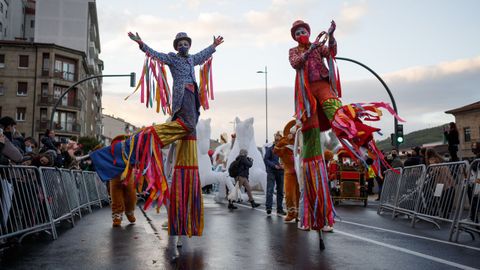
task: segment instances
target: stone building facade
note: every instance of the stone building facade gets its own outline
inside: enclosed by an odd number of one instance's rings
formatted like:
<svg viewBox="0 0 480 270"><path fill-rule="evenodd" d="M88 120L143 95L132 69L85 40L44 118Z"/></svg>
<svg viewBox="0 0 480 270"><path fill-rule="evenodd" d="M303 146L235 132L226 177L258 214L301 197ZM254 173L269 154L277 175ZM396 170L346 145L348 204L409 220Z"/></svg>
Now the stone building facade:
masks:
<svg viewBox="0 0 480 270"><path fill-rule="evenodd" d="M446 113L454 115L457 128L459 132L460 145L459 148L459 157L464 159L467 158L473 158L474 154L472 151L472 145L477 142L480 143L480 101L458 108L446 111Z"/></svg>

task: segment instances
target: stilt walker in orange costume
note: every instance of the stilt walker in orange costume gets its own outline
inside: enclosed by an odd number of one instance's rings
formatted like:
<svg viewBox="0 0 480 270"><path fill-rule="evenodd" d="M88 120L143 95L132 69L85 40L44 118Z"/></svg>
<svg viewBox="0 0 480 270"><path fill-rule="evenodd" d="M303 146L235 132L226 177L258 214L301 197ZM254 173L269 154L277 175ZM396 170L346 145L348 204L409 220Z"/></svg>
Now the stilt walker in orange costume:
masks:
<svg viewBox="0 0 480 270"><path fill-rule="evenodd" d="M295 93L295 116L302 124L303 144L302 159L304 180L304 198L305 212L304 217L300 221L302 226L309 227L314 230L321 230L328 222L328 218L335 214L328 186L328 175L320 139L320 132L332 129L342 145L348 150L351 155L363 161L369 156L376 161L375 168L379 172L381 162L386 164L385 160L373 141L373 133L380 130L366 125L361 121L378 121L382 113L378 108L385 108L397 117L390 106L384 103L354 104L342 106L340 99L341 95L341 88L338 71L335 65L335 58L337 51L337 44L333 34L337 26L333 20L328 31L320 33L313 43L309 42L310 34L310 26L303 21L299 20L293 23L291 30L291 36L299 45L289 50L289 58L291 66L296 70ZM321 238L320 249L324 248L323 242ZM325 67L324 60L328 63L329 68Z"/></svg>
<svg viewBox="0 0 480 270"><path fill-rule="evenodd" d="M141 39L138 34L129 33L129 37L137 43L146 56L145 62L141 78L134 93L141 88L140 101L150 108L156 102L156 110L172 114L172 121L167 123L152 126L144 128L127 139L116 142L110 146L94 152L90 155L92 160L101 179L105 181L119 177L126 185L133 176L137 185L142 186L144 179L148 183L146 191L151 193L145 204L145 209L156 201L158 207L165 203L168 208L168 230L170 235L201 236L203 231L203 206L197 160L197 153L195 129L199 116L199 108L208 109L208 97L213 98L211 66L211 57L217 46L224 42L222 37L214 37L213 44L196 54L190 55L189 50L193 40L185 33L179 32L173 42L174 49L179 53L160 53L147 46ZM166 146L177 141L176 158L170 191L166 180L161 149ZM172 106L170 106L170 91L166 78L165 65L169 66L174 81L173 91ZM199 85L197 84L194 72L194 66L202 64Z"/></svg>

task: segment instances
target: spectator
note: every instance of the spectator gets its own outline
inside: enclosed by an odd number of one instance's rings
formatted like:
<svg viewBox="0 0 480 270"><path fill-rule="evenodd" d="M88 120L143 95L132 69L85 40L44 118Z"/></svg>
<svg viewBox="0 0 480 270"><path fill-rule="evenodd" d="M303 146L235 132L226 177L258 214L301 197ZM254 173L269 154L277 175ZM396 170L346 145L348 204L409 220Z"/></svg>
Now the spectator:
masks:
<svg viewBox="0 0 480 270"><path fill-rule="evenodd" d="M404 167L403 163L400 159L396 150L392 150L391 152L391 156L392 160L390 165L394 168L402 168Z"/></svg>
<svg viewBox="0 0 480 270"><path fill-rule="evenodd" d="M20 150L15 147L9 139L5 136L3 132L3 128L0 128L0 165L8 165L12 162L17 163L21 162L23 158L21 153Z"/></svg>
<svg viewBox="0 0 480 270"><path fill-rule="evenodd" d="M366 163L368 166L366 169L367 187L367 194L369 195L373 195L374 180L376 176L375 172L372 166L373 164L373 159L369 158L367 158Z"/></svg>
<svg viewBox="0 0 480 270"><path fill-rule="evenodd" d="M43 139L42 137L41 142L43 145L42 150L40 151L41 153L45 152L49 150L54 150L52 151L57 152L57 148L55 145L55 132L52 130L47 129L45 133Z"/></svg>
<svg viewBox="0 0 480 270"><path fill-rule="evenodd" d="M454 122L450 122L448 127L444 127L444 136L448 143L448 150L450 154L451 159L449 160L452 162L459 161L458 154L457 156L459 141L459 134L455 123Z"/></svg>
<svg viewBox="0 0 480 270"><path fill-rule="evenodd" d="M25 143L24 153L27 154L33 153L37 153L38 144L37 143L32 137L26 137L25 140L24 145Z"/></svg>
<svg viewBox="0 0 480 270"><path fill-rule="evenodd" d="M17 148L21 151L23 151L23 137L17 132L16 127L16 121L11 117L7 116L0 118L0 127L1 129L2 127L4 136Z"/></svg>
<svg viewBox="0 0 480 270"><path fill-rule="evenodd" d="M249 175L249 170L252 165L253 165L253 161L252 158L248 157L248 153L246 149L241 149L239 154L236 159L236 161L238 164L238 175L235 180L239 182L239 187L244 186L247 192L250 204L251 204L252 208L255 208L261 205L255 203L252 194L248 179ZM229 206L230 210L235 208L232 208L232 204L230 202Z"/></svg>
<svg viewBox="0 0 480 270"><path fill-rule="evenodd" d="M412 152L411 154L407 154L407 159L404 163L404 166L412 166L419 165L421 164L420 153L420 147L416 146L418 147L412 148Z"/></svg>
<svg viewBox="0 0 480 270"><path fill-rule="evenodd" d="M272 146L266 148L264 160L266 166L267 174L267 184L266 207L267 215L271 215L273 200L273 195L275 184L276 186L276 204L277 214L282 215L286 215L283 209L284 181L284 171L282 166L279 162L279 157L272 152L276 144L281 139L281 135L278 133L275 134L275 138L274 142Z"/></svg>
<svg viewBox="0 0 480 270"><path fill-rule="evenodd" d="M31 163L33 166L42 167L52 167L55 165L53 156L52 155L50 152L46 152L38 155L32 159Z"/></svg>
<svg viewBox="0 0 480 270"><path fill-rule="evenodd" d="M450 213L453 206L455 194L455 181L448 167L444 166L436 166L430 168L430 175L434 176L436 181L432 181L436 186L430 188L435 189L442 183L442 191L439 202L436 205L438 204L439 215L444 218L449 218ZM443 163L446 161L433 149L427 149L426 154L427 165L429 166L435 164Z"/></svg>
<svg viewBox="0 0 480 270"><path fill-rule="evenodd" d="M426 149L427 148L423 147L421 148L419 154L420 152L419 158L420 156L420 164L425 164L425 166L427 162L426 161Z"/></svg>

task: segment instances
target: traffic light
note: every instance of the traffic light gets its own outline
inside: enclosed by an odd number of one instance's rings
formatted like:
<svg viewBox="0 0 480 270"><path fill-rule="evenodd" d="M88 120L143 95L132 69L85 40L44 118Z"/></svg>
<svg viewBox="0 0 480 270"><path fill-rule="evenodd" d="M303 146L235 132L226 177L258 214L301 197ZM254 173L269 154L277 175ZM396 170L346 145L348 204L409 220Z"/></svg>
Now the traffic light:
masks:
<svg viewBox="0 0 480 270"><path fill-rule="evenodd" d="M131 72L130 75L130 87L135 87L136 85L136 74L135 72Z"/></svg>
<svg viewBox="0 0 480 270"><path fill-rule="evenodd" d="M403 125L401 124L397 124L395 132L396 142L399 144L404 143L404 142Z"/></svg>
<svg viewBox="0 0 480 270"><path fill-rule="evenodd" d="M396 142L395 135L396 134L392 133L390 135L391 144L392 146L396 146Z"/></svg>

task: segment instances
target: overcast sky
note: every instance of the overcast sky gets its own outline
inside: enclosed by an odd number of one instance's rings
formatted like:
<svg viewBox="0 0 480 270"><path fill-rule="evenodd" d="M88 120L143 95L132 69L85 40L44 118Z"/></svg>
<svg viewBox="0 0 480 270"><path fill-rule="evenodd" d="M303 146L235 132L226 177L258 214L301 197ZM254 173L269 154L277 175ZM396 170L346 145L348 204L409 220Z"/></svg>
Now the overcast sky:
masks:
<svg viewBox="0 0 480 270"><path fill-rule="evenodd" d="M415 1L411 0L399 1L364 1L274 0L269 1L251 0L186 0L182 1L144 0L134 2L125 0L108 1L98 0L97 5L102 50L101 57L105 64L104 74L137 72L139 77L144 57L136 44L129 40L126 33L130 31L139 33L145 42L158 51L167 52L173 51L172 42L177 32L186 31L193 40L191 52L196 52L211 44L213 34L225 36L225 43L218 47L213 60L215 99L211 104L211 111L203 112L201 118L212 118L212 138L217 138L221 132L232 133L234 116L242 118L253 117L257 143L265 142L265 75L255 73L268 65L268 110L269 138L277 130L282 130L284 125L293 116L293 88L295 73L288 61L288 49L296 45L290 35L291 23L297 19L303 19L309 23L314 35L328 28L330 20L334 19L337 23L338 56L353 58L369 66L384 78L395 97L400 115L408 121L404 125L405 133L446 123L455 119L444 111L475 102L480 100L480 37L478 33L480 24L480 1ZM105 78L103 86L103 101L104 113L117 116L139 126L162 122L167 118L140 104L138 95L125 102L123 98L131 92L127 79ZM390 102L389 98L382 86L371 74L355 64L338 61L343 87L343 103L379 101ZM372 124L383 129L385 138L393 131L393 119L387 115L382 121Z"/></svg>

